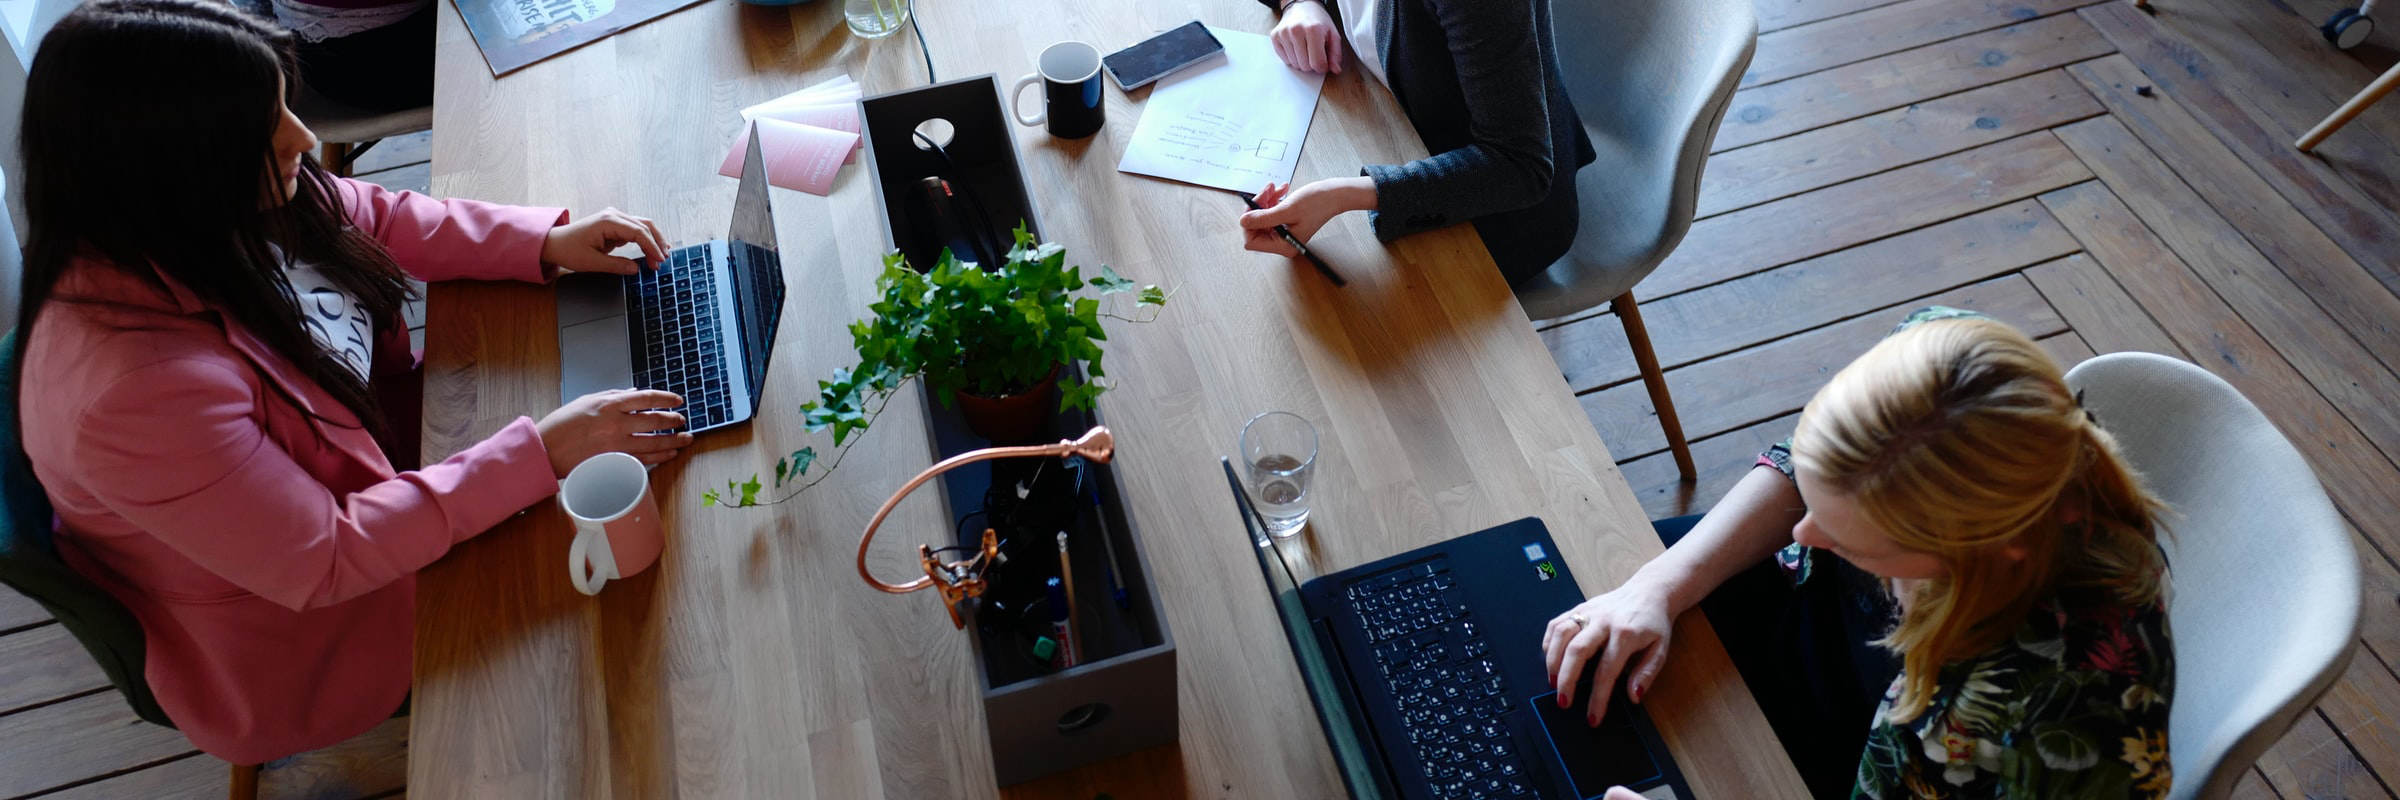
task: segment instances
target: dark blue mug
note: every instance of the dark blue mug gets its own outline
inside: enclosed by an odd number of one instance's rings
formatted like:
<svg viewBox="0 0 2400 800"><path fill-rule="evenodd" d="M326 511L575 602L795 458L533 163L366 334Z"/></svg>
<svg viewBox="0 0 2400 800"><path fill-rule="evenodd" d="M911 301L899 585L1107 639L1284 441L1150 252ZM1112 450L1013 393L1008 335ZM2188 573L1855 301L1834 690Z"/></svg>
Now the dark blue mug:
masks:
<svg viewBox="0 0 2400 800"><path fill-rule="evenodd" d="M1050 134L1059 138L1078 139L1097 133L1104 123L1105 111L1100 73L1101 57L1096 47L1085 42L1067 41L1052 45L1044 50L1037 61L1038 71L1020 79L1009 94L1019 123L1029 126L1046 125ZM1043 106L1029 117L1021 108L1022 90L1038 82L1044 85Z"/></svg>

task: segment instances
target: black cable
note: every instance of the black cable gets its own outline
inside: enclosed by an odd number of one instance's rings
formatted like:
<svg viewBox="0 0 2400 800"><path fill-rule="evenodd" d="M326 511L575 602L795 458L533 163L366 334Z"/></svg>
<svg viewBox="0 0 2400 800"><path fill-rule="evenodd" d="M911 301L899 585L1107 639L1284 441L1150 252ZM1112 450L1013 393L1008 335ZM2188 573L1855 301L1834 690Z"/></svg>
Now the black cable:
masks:
<svg viewBox="0 0 2400 800"><path fill-rule="evenodd" d="M912 10L910 23L916 37L920 44L920 51L924 58L928 75L928 84L938 83L930 56L930 52L925 40L921 25L921 14Z"/></svg>

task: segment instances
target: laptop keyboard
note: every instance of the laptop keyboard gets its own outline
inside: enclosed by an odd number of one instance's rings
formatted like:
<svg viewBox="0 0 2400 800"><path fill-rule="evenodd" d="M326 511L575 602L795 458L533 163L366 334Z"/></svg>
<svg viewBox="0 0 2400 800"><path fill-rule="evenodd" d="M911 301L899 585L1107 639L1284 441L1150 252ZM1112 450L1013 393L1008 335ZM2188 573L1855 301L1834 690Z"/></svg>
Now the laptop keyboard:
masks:
<svg viewBox="0 0 2400 800"><path fill-rule="evenodd" d="M674 250L665 268L645 271L625 278L632 321L636 386L672 391L685 399L684 412L690 429L704 428L729 420L732 415L716 294L716 272L707 261L709 248L697 247Z"/></svg>
<svg viewBox="0 0 2400 800"><path fill-rule="evenodd" d="M1347 589L1347 599L1363 624L1379 669L1401 711L1405 736L1436 798L1467 800L1534 796L1503 715L1510 712L1507 687L1497 666L1489 657L1490 646L1468 608L1444 559L1437 559L1355 583Z"/></svg>

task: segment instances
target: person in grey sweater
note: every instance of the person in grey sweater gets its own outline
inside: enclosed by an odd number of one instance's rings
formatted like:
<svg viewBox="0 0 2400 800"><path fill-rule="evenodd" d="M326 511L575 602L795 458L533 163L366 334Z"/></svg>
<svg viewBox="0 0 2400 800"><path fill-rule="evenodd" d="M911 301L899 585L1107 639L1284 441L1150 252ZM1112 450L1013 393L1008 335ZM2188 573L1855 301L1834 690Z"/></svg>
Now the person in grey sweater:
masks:
<svg viewBox="0 0 2400 800"><path fill-rule="evenodd" d="M1337 214L1368 210L1370 225L1381 241L1471 221L1510 284L1543 271L1566 252L1575 236L1577 219L1574 172L1596 157L1561 83L1553 45L1549 0L1259 0L1281 16L1270 37L1281 59L1296 69L1340 73L1346 44L1366 71L1390 89L1432 155L1402 165L1365 165L1357 176L1324 179L1298 186L1270 185L1255 198L1263 209L1242 215L1247 249L1296 256L1297 252L1271 231L1283 224L1304 241Z"/></svg>

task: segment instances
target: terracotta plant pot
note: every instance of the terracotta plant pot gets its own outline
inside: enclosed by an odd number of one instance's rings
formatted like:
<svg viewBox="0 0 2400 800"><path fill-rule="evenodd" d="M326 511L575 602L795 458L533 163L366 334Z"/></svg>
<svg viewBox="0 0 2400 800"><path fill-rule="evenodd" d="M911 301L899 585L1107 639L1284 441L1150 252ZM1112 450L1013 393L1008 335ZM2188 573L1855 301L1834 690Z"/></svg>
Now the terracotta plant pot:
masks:
<svg viewBox="0 0 2400 800"><path fill-rule="evenodd" d="M995 397L960 391L953 396L969 429L996 445L1027 444L1041 439L1046 424L1056 414L1058 399L1057 379L1059 371L1056 366L1023 392Z"/></svg>

